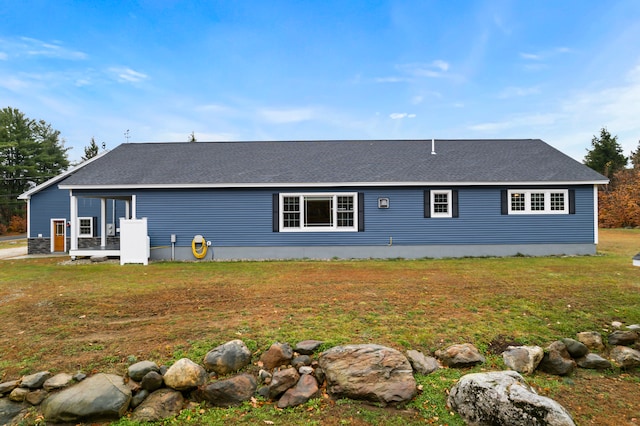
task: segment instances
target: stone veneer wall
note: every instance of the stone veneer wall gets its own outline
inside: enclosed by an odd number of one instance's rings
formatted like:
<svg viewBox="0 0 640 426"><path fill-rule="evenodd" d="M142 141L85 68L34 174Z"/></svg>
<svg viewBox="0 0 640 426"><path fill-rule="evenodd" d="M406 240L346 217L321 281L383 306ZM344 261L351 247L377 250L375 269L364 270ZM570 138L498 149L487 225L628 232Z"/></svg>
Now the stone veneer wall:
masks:
<svg viewBox="0 0 640 426"><path fill-rule="evenodd" d="M51 239L47 237L40 238L28 238L28 254L51 254ZM99 247L101 242L100 237L94 237L90 238L78 238L78 248L83 249L93 247ZM119 237L107 237L107 246L119 246ZM66 247L70 248L70 238L67 237L66 242Z"/></svg>

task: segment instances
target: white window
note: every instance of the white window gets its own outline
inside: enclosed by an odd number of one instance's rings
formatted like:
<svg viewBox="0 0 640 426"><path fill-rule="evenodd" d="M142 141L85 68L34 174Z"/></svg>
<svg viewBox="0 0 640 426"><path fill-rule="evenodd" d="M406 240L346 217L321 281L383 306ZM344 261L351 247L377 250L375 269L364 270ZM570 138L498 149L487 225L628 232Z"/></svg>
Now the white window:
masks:
<svg viewBox="0 0 640 426"><path fill-rule="evenodd" d="M281 231L357 231L357 193L326 193L304 194L292 193L290 194L280 194L279 200L280 208L279 222Z"/></svg>
<svg viewBox="0 0 640 426"><path fill-rule="evenodd" d="M509 214L568 214L569 210L568 201L569 201L568 190L508 190L508 197Z"/></svg>
<svg viewBox="0 0 640 426"><path fill-rule="evenodd" d="M94 217L78 217L78 237L84 238L93 237L94 231L93 233L94 227Z"/></svg>
<svg viewBox="0 0 640 426"><path fill-rule="evenodd" d="M452 218L452 190L431 190L430 196L431 204L430 209L432 218Z"/></svg>

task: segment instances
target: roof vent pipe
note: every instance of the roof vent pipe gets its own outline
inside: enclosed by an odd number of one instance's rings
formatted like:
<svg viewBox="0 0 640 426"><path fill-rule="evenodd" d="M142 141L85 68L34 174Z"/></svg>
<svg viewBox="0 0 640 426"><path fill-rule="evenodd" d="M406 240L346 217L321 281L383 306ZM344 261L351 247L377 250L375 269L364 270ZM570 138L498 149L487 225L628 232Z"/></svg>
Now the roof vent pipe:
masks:
<svg viewBox="0 0 640 426"><path fill-rule="evenodd" d="M435 139L432 138L432 142L431 153L432 155L436 155L435 146Z"/></svg>

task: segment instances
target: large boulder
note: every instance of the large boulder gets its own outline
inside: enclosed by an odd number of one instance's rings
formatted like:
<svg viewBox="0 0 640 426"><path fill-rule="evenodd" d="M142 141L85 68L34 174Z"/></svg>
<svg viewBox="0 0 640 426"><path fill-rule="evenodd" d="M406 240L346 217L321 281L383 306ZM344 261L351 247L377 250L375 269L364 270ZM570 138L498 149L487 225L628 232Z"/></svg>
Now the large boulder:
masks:
<svg viewBox="0 0 640 426"><path fill-rule="evenodd" d="M373 344L360 344L334 347L320 354L319 363L326 376L327 390L333 397L372 401L385 404L403 403L413 398L417 391L416 383L410 363L404 355L395 349Z"/></svg>
<svg viewBox="0 0 640 426"><path fill-rule="evenodd" d="M197 399L209 402L211 405L219 407L228 407L241 404L242 402L250 400L256 391L257 385L256 379L251 374L242 374L231 378L214 382L199 390L196 395Z"/></svg>
<svg viewBox="0 0 640 426"><path fill-rule="evenodd" d="M264 352L260 358L260 361L263 365L265 369L273 369L280 366L286 365L292 360L293 356L293 351L291 347L288 343L275 343L265 352Z"/></svg>
<svg viewBox="0 0 640 426"><path fill-rule="evenodd" d="M481 426L530 426L534 425L545 426L571 426L575 425L570 415L562 406L552 399L538 395L524 380L521 375L514 371L503 371L499 372L479 373L464 375L450 391L448 399L449 406L463 418L467 424Z"/></svg>
<svg viewBox="0 0 640 426"><path fill-rule="evenodd" d="M608 337L608 341L611 346L615 346L619 345L628 346L633 345L638 338L638 333L634 331L630 330L624 331L618 330L611 333Z"/></svg>
<svg viewBox="0 0 640 426"><path fill-rule="evenodd" d="M67 387L71 383L73 379L71 375L66 373L59 373L52 377L51 377L44 382L43 385L44 390L50 391Z"/></svg>
<svg viewBox="0 0 640 426"><path fill-rule="evenodd" d="M412 367L415 372L421 374L426 375L432 373L440 368L438 361L434 357L430 357L425 356L422 352L414 350L408 350L406 356Z"/></svg>
<svg viewBox="0 0 640 426"><path fill-rule="evenodd" d="M439 350L435 352L435 356L441 361L444 366L455 368L461 368L474 366L485 362L485 358L481 355L476 347L468 342L464 344L457 344L450 346L443 350Z"/></svg>
<svg viewBox="0 0 640 426"><path fill-rule="evenodd" d="M27 410L27 404L21 403L17 403L12 401L7 398L0 398L0 425L14 424L15 421L20 418L21 413Z"/></svg>
<svg viewBox="0 0 640 426"><path fill-rule="evenodd" d="M581 342L574 339L568 338L564 338L560 340L565 344L565 345L570 356L575 359L583 357L590 351L587 346Z"/></svg>
<svg viewBox="0 0 640 426"><path fill-rule="evenodd" d="M624 346L616 346L610 351L610 356L617 365L625 369L629 368L640 367L640 351Z"/></svg>
<svg viewBox="0 0 640 426"><path fill-rule="evenodd" d="M579 342L583 343L588 349L600 352L605 350L605 346L602 339L602 335L598 332L594 331L578 332L576 338Z"/></svg>
<svg viewBox="0 0 640 426"><path fill-rule="evenodd" d="M540 363L544 356L544 350L538 346L509 346L502 354L505 365L511 369L523 374L532 374Z"/></svg>
<svg viewBox="0 0 640 426"><path fill-rule="evenodd" d="M187 358L182 358L174 363L167 371L164 375L164 381L166 386L179 391L186 390L200 386L207 382L207 374L204 368L197 364Z"/></svg>
<svg viewBox="0 0 640 426"><path fill-rule="evenodd" d="M98 422L118 419L125 413L129 406L131 398L131 392L124 382L123 378L117 375L100 373L47 398L41 405L43 416L47 422L58 423Z"/></svg>
<svg viewBox="0 0 640 426"><path fill-rule="evenodd" d="M32 389L36 389L41 388L46 380L52 377L52 375L48 370L40 372L25 376L21 379L20 387L25 388Z"/></svg>
<svg viewBox="0 0 640 426"><path fill-rule="evenodd" d="M317 379L309 374L303 374L300 378L296 385L285 392L283 396L279 399L277 404L278 408L284 408L297 406L305 403L310 399L317 396L319 389Z"/></svg>
<svg viewBox="0 0 640 426"><path fill-rule="evenodd" d="M579 368L603 370L611 368L612 366L611 362L604 358L599 355L593 353L589 353L582 357L577 359L576 362Z"/></svg>
<svg viewBox="0 0 640 426"><path fill-rule="evenodd" d="M234 340L223 344L213 349L206 354L203 361L204 366L207 371L213 371L219 375L223 375L240 370L251 362L251 352L242 340Z"/></svg>
<svg viewBox="0 0 640 426"><path fill-rule="evenodd" d="M135 409L132 415L132 419L141 422L153 422L177 416L183 407L184 399L181 393L172 389L163 388L152 393Z"/></svg>
<svg viewBox="0 0 640 426"><path fill-rule="evenodd" d="M576 362L571 357L565 345L562 341L555 341L548 346L542 360L539 365L539 370L550 374L562 376L569 375L576 369Z"/></svg>

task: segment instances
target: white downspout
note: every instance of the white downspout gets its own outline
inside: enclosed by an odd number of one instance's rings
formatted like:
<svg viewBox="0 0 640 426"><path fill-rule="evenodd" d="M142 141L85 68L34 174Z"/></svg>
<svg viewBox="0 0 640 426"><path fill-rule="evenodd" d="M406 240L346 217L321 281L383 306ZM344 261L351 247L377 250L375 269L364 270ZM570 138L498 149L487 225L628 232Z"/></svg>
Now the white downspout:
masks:
<svg viewBox="0 0 640 426"><path fill-rule="evenodd" d="M131 212L131 217L132 219L136 219L137 218L137 214L136 209L137 211L136 200L136 195L134 194L130 197L132 197L131 203L132 207Z"/></svg>

